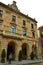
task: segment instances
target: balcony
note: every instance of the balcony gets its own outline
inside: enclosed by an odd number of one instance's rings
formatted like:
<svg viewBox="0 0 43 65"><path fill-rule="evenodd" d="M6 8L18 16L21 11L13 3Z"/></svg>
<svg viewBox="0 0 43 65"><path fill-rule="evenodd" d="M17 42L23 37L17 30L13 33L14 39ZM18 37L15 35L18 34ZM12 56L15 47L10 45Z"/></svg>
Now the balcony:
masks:
<svg viewBox="0 0 43 65"><path fill-rule="evenodd" d="M4 36L5 37L13 38L18 39L30 39L32 37L28 36L24 36L21 34L15 33L9 32L11 31L6 31L0 30L0 35Z"/></svg>
<svg viewBox="0 0 43 65"><path fill-rule="evenodd" d="M16 22L10 22L10 24L12 24L16 26L17 26Z"/></svg>
<svg viewBox="0 0 43 65"><path fill-rule="evenodd" d="M22 35L17 33L13 33L9 31L3 31L3 36L14 38L21 39L23 38Z"/></svg>

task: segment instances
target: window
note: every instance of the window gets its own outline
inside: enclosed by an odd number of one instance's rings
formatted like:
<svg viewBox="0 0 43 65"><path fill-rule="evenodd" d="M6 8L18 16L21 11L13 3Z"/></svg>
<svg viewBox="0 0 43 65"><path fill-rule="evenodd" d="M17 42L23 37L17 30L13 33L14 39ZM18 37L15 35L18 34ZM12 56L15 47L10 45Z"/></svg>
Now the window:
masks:
<svg viewBox="0 0 43 65"><path fill-rule="evenodd" d="M2 17L3 12L4 11L0 10L0 17Z"/></svg>
<svg viewBox="0 0 43 65"><path fill-rule="evenodd" d="M26 25L26 21L24 19L23 21L23 25Z"/></svg>
<svg viewBox="0 0 43 65"><path fill-rule="evenodd" d="M43 36L43 29L41 33L42 33Z"/></svg>
<svg viewBox="0 0 43 65"><path fill-rule="evenodd" d="M0 29L2 27L2 23L0 23Z"/></svg>
<svg viewBox="0 0 43 65"><path fill-rule="evenodd" d="M33 24L31 24L31 28L34 28Z"/></svg>
<svg viewBox="0 0 43 65"><path fill-rule="evenodd" d="M35 39L35 34L36 33L32 32L32 35Z"/></svg>
<svg viewBox="0 0 43 65"><path fill-rule="evenodd" d="M16 27L15 26L11 26L11 31L12 33L16 33Z"/></svg>
<svg viewBox="0 0 43 65"><path fill-rule="evenodd" d="M16 21L16 17L14 16L12 16L12 21L16 22L14 21Z"/></svg>
<svg viewBox="0 0 43 65"><path fill-rule="evenodd" d="M26 36L26 31L27 30L23 29L23 34L22 32L23 36Z"/></svg>

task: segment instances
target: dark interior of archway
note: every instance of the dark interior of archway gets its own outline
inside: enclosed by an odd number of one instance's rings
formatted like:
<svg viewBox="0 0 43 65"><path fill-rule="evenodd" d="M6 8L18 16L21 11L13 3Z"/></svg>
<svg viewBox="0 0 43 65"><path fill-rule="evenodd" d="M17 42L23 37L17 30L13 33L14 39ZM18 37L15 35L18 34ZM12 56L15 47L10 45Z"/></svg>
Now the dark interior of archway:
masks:
<svg viewBox="0 0 43 65"><path fill-rule="evenodd" d="M24 55L27 55L27 47L25 46L23 46L22 49Z"/></svg>
<svg viewBox="0 0 43 65"><path fill-rule="evenodd" d="M25 59L26 61L27 57L27 45L25 44L23 44L22 47L23 59Z"/></svg>
<svg viewBox="0 0 43 65"><path fill-rule="evenodd" d="M13 57L14 51L14 46L12 44L8 44L7 51L7 61L9 58L9 54L12 54Z"/></svg>

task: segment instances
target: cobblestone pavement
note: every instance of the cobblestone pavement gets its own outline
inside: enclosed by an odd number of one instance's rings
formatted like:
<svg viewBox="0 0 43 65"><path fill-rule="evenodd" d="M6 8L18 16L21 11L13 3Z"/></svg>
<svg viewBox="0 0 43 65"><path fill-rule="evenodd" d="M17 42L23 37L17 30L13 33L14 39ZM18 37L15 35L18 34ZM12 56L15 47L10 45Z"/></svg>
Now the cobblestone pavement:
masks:
<svg viewBox="0 0 43 65"><path fill-rule="evenodd" d="M1 63L0 64L1 65L43 65L43 60L23 60L21 61L12 61L11 64L7 63L9 62Z"/></svg>

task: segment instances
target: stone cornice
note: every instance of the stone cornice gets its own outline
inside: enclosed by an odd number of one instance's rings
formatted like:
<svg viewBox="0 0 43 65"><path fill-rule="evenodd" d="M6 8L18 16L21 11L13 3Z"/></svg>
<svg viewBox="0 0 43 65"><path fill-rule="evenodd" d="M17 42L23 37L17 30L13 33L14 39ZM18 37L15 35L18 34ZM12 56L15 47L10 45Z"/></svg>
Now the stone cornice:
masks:
<svg viewBox="0 0 43 65"><path fill-rule="evenodd" d="M18 14L20 14L20 15L25 17L31 20L32 20L32 21L37 23L38 22L34 19L24 14L19 11L19 12L13 9L7 5L4 4L0 2L0 5L3 6L3 7L8 9Z"/></svg>

